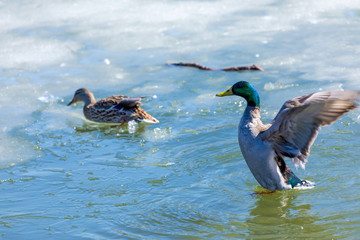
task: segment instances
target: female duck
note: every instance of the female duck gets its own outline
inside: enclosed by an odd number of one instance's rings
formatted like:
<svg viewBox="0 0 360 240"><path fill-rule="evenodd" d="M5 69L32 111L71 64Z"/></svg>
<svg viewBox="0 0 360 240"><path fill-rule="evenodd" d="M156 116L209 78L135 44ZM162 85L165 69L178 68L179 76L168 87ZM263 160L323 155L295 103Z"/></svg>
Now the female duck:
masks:
<svg viewBox="0 0 360 240"><path fill-rule="evenodd" d="M72 100L68 105L69 106L75 103L80 101L84 102L83 113L86 118L91 121L102 123L120 123L121 125L132 120L142 122L153 123L157 123L160 121L153 117L140 107L142 97L133 98L121 95L116 95L105 98L100 100L96 102L93 94L88 90L84 88L81 88L76 91Z"/></svg>
<svg viewBox="0 0 360 240"><path fill-rule="evenodd" d="M260 119L260 100L257 92L252 85L245 81L240 81L235 84L228 90L215 95L220 97L234 95L242 96L247 102L247 106L239 124L238 133L239 144L243 155L250 170L260 185L272 191L292 188L306 183L306 181L300 180L285 163L283 159L286 157L291 158L295 165L304 168L307 161L306 159L310 152L310 148L317 136L319 130L321 126L330 125L345 113L356 108L360 95L360 91L336 91L320 92L302 96L286 101L274 119L270 124L264 125Z"/></svg>

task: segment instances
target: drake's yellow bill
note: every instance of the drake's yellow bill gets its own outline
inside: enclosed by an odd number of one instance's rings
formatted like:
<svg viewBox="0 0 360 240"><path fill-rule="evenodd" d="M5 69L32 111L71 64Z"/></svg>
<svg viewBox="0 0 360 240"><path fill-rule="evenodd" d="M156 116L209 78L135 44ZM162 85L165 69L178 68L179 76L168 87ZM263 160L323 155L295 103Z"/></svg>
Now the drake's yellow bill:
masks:
<svg viewBox="0 0 360 240"><path fill-rule="evenodd" d="M232 88L229 89L223 92L216 94L216 96L221 97L225 96L229 96L234 95L232 91Z"/></svg>

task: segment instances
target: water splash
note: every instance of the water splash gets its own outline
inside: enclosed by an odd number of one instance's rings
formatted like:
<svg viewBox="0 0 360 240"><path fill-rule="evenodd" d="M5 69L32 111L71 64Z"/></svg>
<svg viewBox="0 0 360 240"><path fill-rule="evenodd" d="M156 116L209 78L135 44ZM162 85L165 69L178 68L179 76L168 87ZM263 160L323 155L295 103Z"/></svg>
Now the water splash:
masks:
<svg viewBox="0 0 360 240"><path fill-rule="evenodd" d="M136 121L129 121L128 124L128 130L130 134L131 134L135 133L138 125Z"/></svg>
<svg viewBox="0 0 360 240"><path fill-rule="evenodd" d="M295 186L294 189L302 190L313 189L315 186L316 185L315 182L312 182L308 180L303 180L303 184L301 185Z"/></svg>
<svg viewBox="0 0 360 240"><path fill-rule="evenodd" d="M299 86L299 84L287 84L275 83L269 82L264 85L264 90L266 91L270 91L284 89L295 87Z"/></svg>
<svg viewBox="0 0 360 240"><path fill-rule="evenodd" d="M61 99L60 98L51 94L48 94L50 93L46 91L44 94L44 96L37 97L39 98L37 99L41 102L46 103L52 103L57 101Z"/></svg>

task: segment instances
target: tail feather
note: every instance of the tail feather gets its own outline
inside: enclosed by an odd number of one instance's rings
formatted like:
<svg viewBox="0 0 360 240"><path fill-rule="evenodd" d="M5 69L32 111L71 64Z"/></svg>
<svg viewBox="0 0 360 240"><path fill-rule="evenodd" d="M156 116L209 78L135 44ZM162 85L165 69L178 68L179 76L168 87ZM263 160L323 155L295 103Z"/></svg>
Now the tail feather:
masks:
<svg viewBox="0 0 360 240"><path fill-rule="evenodd" d="M151 116L151 115L141 108L139 107L138 106L135 110L135 113L138 118L138 121L142 122L151 123L159 123L159 121L155 118Z"/></svg>
<svg viewBox="0 0 360 240"><path fill-rule="evenodd" d="M302 180L295 175L292 171L286 164L284 160L278 155L275 159L282 175L286 183L291 185L292 187L293 188L299 184L302 184Z"/></svg>

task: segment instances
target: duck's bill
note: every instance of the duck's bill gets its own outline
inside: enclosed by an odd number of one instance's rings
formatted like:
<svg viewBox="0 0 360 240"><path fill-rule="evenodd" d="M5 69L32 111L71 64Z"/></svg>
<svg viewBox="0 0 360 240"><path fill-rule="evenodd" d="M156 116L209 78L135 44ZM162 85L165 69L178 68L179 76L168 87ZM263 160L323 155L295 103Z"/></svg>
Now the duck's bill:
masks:
<svg viewBox="0 0 360 240"><path fill-rule="evenodd" d="M73 100L75 99L72 100L72 101L67 104L67 106L69 106L77 102Z"/></svg>
<svg viewBox="0 0 360 240"><path fill-rule="evenodd" d="M216 94L216 96L221 97L225 96L229 96L234 95L232 91L232 88L229 89L223 92Z"/></svg>

